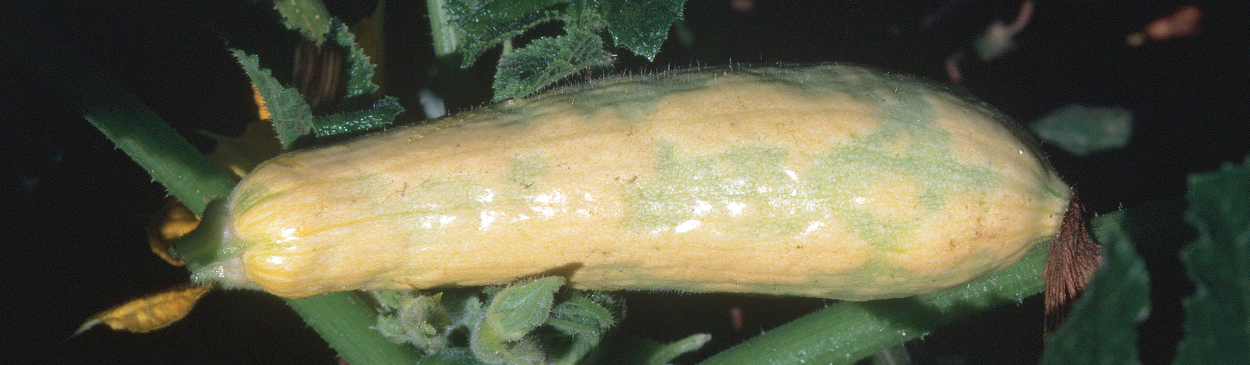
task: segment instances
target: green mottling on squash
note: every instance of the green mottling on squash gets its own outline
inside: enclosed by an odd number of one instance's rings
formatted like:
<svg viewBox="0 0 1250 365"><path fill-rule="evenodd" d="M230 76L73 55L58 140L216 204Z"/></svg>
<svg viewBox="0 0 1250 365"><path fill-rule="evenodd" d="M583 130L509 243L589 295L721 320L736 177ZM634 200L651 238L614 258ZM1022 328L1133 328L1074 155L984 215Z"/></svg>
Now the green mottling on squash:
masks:
<svg viewBox="0 0 1250 365"><path fill-rule="evenodd" d="M673 142L662 142L656 149L656 176L625 186L631 209L624 226L637 231L682 230L682 224L713 225L725 231L742 231L757 240L796 234L821 221L839 219L848 224L856 235L879 248L892 249L920 224L922 218L938 213L955 194L992 191L1002 180L989 166L972 166L956 162L948 146L949 136L929 123L885 123L880 130L815 156L809 163L804 177L782 165L788 152L786 148L763 146L734 147L715 155L683 157ZM911 180L886 186L916 186L915 198L922 210L903 219L881 216L866 197L874 196L872 189L900 176ZM894 195L910 193L898 190Z"/></svg>
<svg viewBox="0 0 1250 365"><path fill-rule="evenodd" d="M530 188L539 181L537 180L546 173L549 167L549 163L547 158L540 154L530 154L515 158L510 161L510 167L507 173L508 180L518 184L524 188Z"/></svg>
<svg viewBox="0 0 1250 365"><path fill-rule="evenodd" d="M427 180L406 189L404 193L404 199L411 204L378 203L379 209L386 210L385 212L376 212L376 214L421 215L442 215L456 210L467 209L480 209L486 204L479 199L486 191L482 184L472 177L453 177L451 178L435 178ZM393 208L406 208L396 212Z"/></svg>
<svg viewBox="0 0 1250 365"><path fill-rule="evenodd" d="M413 288L497 284L563 267L574 267L568 283L582 288L746 292L862 300L929 293L963 283L1009 264L1055 229L1066 202L1066 188L1038 155L1003 115L926 81L853 67L826 66L704 70L610 79L556 90L533 98L498 104L419 127L380 134L337 147L300 152L261 165L232 194L220 232L177 244L187 254L198 280L216 280L238 287L262 287L280 296L299 297L352 288ZM266 239L292 241L286 252L273 245L248 252L239 249Z"/></svg>
<svg viewBox="0 0 1250 365"><path fill-rule="evenodd" d="M692 221L712 225L727 231L739 231L757 239L775 237L800 232L810 221L814 212L796 213L790 210L802 207L802 202L796 202L799 185L781 163L788 152L785 148L760 146L735 147L717 155L686 157L679 156L675 143L663 141L656 149L656 174L653 178L625 185L631 209L623 225L637 231L660 231L675 228Z"/></svg>

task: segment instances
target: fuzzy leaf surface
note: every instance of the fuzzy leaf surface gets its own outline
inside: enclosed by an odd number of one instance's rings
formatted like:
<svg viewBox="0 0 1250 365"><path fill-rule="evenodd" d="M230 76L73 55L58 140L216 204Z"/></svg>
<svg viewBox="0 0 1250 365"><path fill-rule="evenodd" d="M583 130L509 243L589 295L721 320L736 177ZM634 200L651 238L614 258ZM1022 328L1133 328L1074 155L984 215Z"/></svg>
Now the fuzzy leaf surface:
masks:
<svg viewBox="0 0 1250 365"><path fill-rule="evenodd" d="M260 66L258 57L237 49L231 49L233 54L259 92L260 96L264 99L265 105L270 114L279 140L285 148L289 147L293 141L299 137L310 133L313 129L313 116L311 107L305 100L298 90L283 85L272 75L270 70Z"/></svg>
<svg viewBox="0 0 1250 365"><path fill-rule="evenodd" d="M547 277L528 282L509 286L497 294L492 300L486 312L484 324L490 326L501 337L508 340L517 340L546 321L554 302L554 295L565 282L564 277Z"/></svg>
<svg viewBox="0 0 1250 365"><path fill-rule="evenodd" d="M1185 337L1179 345L1175 364L1250 364L1250 157L1240 167L1228 163L1218 172L1192 175L1189 180L1189 191L1187 196L1190 206L1185 219L1198 230L1199 238L1182 252L1181 259L1186 265L1190 278L1196 282L1195 293L1182 301L1186 317L1184 328Z"/></svg>
<svg viewBox="0 0 1250 365"><path fill-rule="evenodd" d="M504 41L521 34L526 30L546 21L561 19L563 10L567 5L567 0L510 1L504 0L487 0L481 1L459 0L448 0L443 3L451 22L465 38L460 50L463 57L462 67L470 67L480 55L488 49Z"/></svg>
<svg viewBox="0 0 1250 365"><path fill-rule="evenodd" d="M607 28L612 34L615 43L629 49L636 54L643 56L652 61L662 45L667 38L670 27L674 21L682 18L682 11L685 0L645 0L641 1L621 0L604 0L596 2L607 23Z"/></svg>
<svg viewBox="0 0 1250 365"><path fill-rule="evenodd" d="M343 98L348 99L362 97L369 97L379 89L378 85L374 84L372 80L375 73L375 66L356 40L356 36L348 30L347 26L337 19L334 19L328 35L341 47L345 50L344 56L346 83Z"/></svg>
<svg viewBox="0 0 1250 365"><path fill-rule="evenodd" d="M317 45L321 45L326 39L326 34L331 27L331 17L322 0L279 0L274 2L276 9L282 17L287 28L297 30L314 41Z"/></svg>
<svg viewBox="0 0 1250 365"><path fill-rule="evenodd" d="M619 308L618 303L607 294L599 292L588 291L575 293L568 299L560 303L553 308L546 324L560 332L573 338L564 349L556 349L560 354L555 357L551 363L559 365L566 364L570 365L578 363L599 345L604 334L617 320L618 316L612 308Z"/></svg>
<svg viewBox="0 0 1250 365"><path fill-rule="evenodd" d="M368 109L331 115L323 117L317 117L313 119L313 130L317 136L327 136L381 128L393 123L397 115L404 111L397 98L390 96L386 96L376 102L372 108Z"/></svg>
<svg viewBox="0 0 1250 365"><path fill-rule="evenodd" d="M609 64L613 56L603 49L602 39L596 34L583 31L571 31L569 35L538 39L527 46L501 58L493 87L496 101L526 96L577 71L588 67Z"/></svg>

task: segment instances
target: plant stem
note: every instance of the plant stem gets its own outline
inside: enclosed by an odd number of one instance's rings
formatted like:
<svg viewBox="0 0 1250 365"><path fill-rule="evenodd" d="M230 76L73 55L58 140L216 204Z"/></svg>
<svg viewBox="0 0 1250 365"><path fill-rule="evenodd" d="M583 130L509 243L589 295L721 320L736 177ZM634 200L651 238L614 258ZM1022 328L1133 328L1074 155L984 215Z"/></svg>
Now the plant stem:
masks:
<svg viewBox="0 0 1250 365"><path fill-rule="evenodd" d="M75 56L64 51L51 50L37 61L40 75L49 85L62 92L70 104L164 186L197 215L202 213L209 200L228 195L235 183L224 171L211 163L207 158L133 95ZM348 291L308 298L285 301L336 351L354 365L416 363L420 356L411 349L391 342L370 328L375 322L376 314L372 307ZM36 55L32 43L5 38L0 43L17 49L15 54Z"/></svg>
<svg viewBox="0 0 1250 365"><path fill-rule="evenodd" d="M377 319L377 312L355 291L349 292L334 292L311 297L286 301L307 323L311 327L344 358L354 365L375 364L415 364L422 358L413 346L392 343L373 328Z"/></svg>
<svg viewBox="0 0 1250 365"><path fill-rule="evenodd" d="M1015 264L990 276L964 286L937 293L915 297L861 302L841 302L760 335L704 361L702 365L725 364L794 364L809 363L832 364L851 364L884 348L896 345L931 332L943 325L975 313L1010 303L1017 303L1027 297L1042 291L1044 284L1040 275L1045 263L1049 244L1040 244Z"/></svg>
<svg viewBox="0 0 1250 365"><path fill-rule="evenodd" d="M450 15L446 7L445 0L428 0L427 5L433 41L433 47L436 56L441 58L453 54L459 49L462 37L459 33L457 26L450 23Z"/></svg>
<svg viewBox="0 0 1250 365"><path fill-rule="evenodd" d="M62 93L70 105L82 114L84 118L100 130L122 150L196 214L200 214L210 200L229 194L235 182L132 94L106 78L102 74L67 52L53 51L38 64L39 74L51 86Z"/></svg>

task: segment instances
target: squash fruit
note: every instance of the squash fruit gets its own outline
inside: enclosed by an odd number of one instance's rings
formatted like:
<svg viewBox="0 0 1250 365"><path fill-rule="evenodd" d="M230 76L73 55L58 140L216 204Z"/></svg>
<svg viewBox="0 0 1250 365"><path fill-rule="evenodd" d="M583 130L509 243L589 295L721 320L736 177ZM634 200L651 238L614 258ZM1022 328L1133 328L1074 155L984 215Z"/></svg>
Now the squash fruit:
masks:
<svg viewBox="0 0 1250 365"><path fill-rule="evenodd" d="M703 69L611 78L553 90L534 97L500 103L423 124L373 134L339 144L285 154L262 163L206 212L205 224L174 246L198 281L216 281L228 287L258 288L283 297L300 297L351 289L417 289L500 284L538 275L561 275L575 288L736 292L865 300L932 293L969 282L1006 267L1056 232L1071 194L1025 132L1005 116L985 104L942 85L915 78L841 64Z"/></svg>

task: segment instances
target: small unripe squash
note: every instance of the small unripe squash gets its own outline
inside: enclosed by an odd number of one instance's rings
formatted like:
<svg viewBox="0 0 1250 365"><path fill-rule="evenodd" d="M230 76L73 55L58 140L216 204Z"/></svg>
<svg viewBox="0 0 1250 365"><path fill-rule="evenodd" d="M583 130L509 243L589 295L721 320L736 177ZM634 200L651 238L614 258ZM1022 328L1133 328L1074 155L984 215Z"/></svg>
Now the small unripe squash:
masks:
<svg viewBox="0 0 1250 365"><path fill-rule="evenodd" d="M853 66L832 65L690 70L614 78L552 90L531 98L500 103L425 124L383 132L334 145L281 155L258 166L225 199L210 206L204 225L174 248L187 260L195 280L263 290L286 298L353 289L413 289L500 284L535 275L562 275L575 288L737 292L863 300L933 293L974 280L1010 265L1057 231L1070 191L1039 154L1031 138L1006 117L982 103L937 84Z"/></svg>

